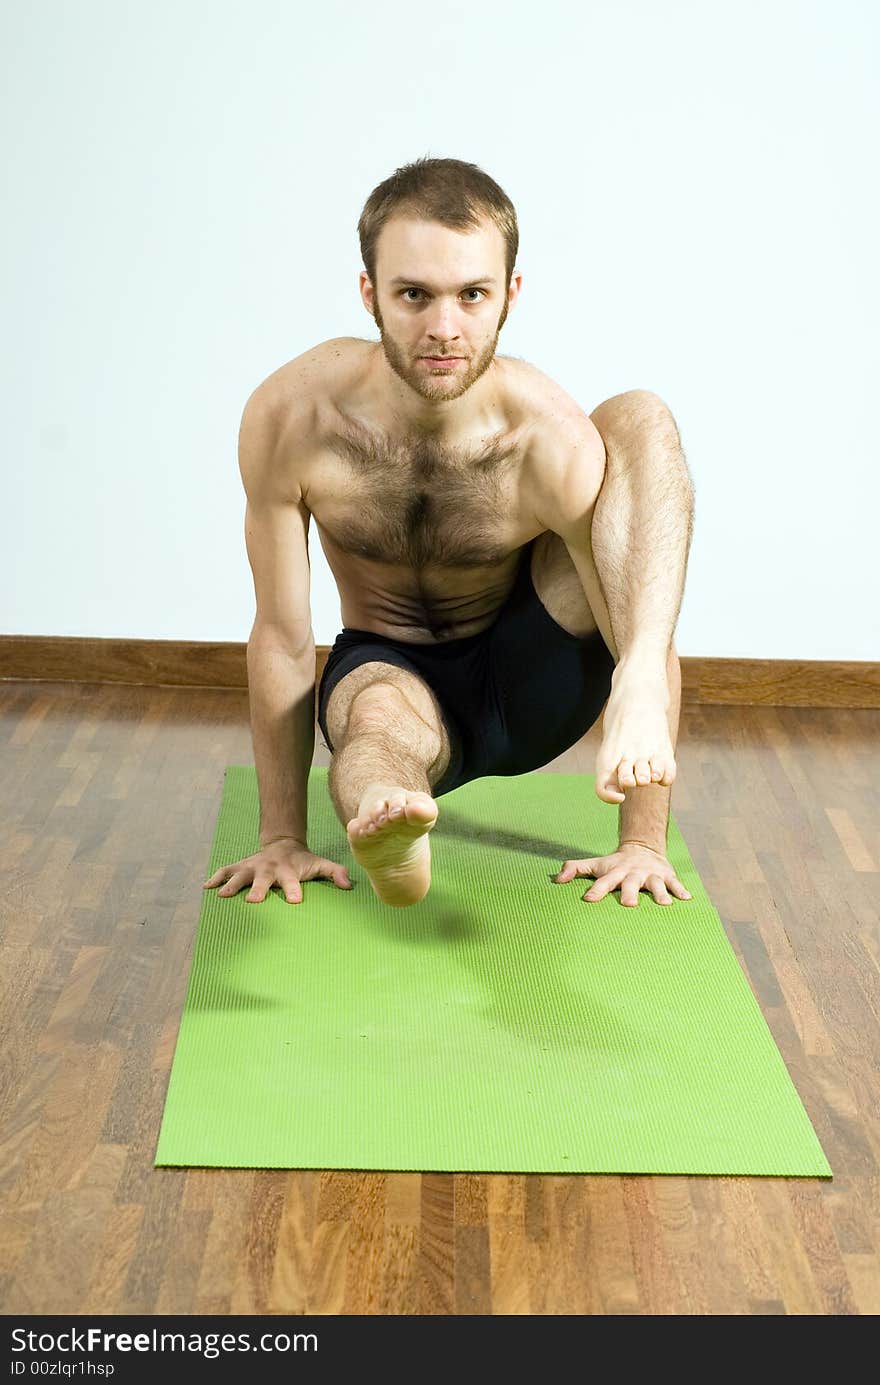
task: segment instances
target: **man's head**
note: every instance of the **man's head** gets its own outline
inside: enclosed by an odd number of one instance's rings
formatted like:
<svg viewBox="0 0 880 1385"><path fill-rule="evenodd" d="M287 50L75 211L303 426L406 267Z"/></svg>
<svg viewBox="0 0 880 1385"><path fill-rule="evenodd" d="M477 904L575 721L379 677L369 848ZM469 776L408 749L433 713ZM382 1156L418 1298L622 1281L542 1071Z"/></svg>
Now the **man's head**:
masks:
<svg viewBox="0 0 880 1385"><path fill-rule="evenodd" d="M357 225L365 268L360 283L363 302L375 319L389 366L423 399L433 402L450 401L465 393L493 362L500 330L519 291L521 276L513 274L519 242L515 209L499 185L475 165L452 159L421 159L397 170L370 194ZM456 358L456 364L439 368L430 357Z"/></svg>

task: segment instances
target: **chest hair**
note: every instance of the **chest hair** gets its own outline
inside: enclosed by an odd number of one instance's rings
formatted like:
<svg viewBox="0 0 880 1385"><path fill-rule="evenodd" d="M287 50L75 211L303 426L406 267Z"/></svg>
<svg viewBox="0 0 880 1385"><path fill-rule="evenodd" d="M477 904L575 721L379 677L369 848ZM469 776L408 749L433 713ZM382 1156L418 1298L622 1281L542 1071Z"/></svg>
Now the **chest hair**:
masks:
<svg viewBox="0 0 880 1385"><path fill-rule="evenodd" d="M345 551L363 558L404 566L417 572L428 567L476 567L500 563L510 552L510 542L505 540L505 519L514 503L521 452L514 435L504 430L476 443L452 444L422 435L396 436L348 419L328 438L330 448L343 464L344 492L338 495L333 536ZM340 517L339 502L344 506L344 521Z"/></svg>

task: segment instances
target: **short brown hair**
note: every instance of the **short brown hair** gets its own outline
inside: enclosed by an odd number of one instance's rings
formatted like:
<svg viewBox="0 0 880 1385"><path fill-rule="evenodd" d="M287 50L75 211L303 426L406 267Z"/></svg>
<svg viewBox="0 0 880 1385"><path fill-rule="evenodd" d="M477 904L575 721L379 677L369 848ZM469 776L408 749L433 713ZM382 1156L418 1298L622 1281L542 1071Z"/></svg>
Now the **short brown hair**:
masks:
<svg viewBox="0 0 880 1385"><path fill-rule="evenodd" d="M490 218L499 228L505 240L507 287L514 269L519 241L517 218L514 206L501 187L477 165L455 159L422 157L397 169L369 194L358 222L358 231L364 266L374 286L378 235L392 215L403 212L440 223L452 229L463 231L477 226L482 217Z"/></svg>

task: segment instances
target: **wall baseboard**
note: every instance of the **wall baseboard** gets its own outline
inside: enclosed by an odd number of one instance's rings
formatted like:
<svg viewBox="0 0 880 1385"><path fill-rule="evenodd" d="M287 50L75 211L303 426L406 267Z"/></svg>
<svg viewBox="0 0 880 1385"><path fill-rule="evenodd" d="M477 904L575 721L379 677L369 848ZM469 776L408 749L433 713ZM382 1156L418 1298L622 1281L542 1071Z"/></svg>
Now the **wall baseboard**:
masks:
<svg viewBox="0 0 880 1385"><path fill-rule="evenodd" d="M0 679L20 681L60 681L190 687L247 688L246 643L35 636L0 636ZM683 703L874 709L880 707L880 663L862 662L681 657ZM330 647L321 645L316 647L316 680L321 676Z"/></svg>

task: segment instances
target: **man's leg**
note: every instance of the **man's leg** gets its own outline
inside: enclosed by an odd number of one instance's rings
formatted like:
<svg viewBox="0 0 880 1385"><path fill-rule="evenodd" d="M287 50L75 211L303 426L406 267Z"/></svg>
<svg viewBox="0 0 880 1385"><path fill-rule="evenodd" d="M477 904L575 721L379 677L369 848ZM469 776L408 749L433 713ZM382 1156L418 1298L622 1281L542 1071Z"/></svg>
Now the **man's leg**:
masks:
<svg viewBox="0 0 880 1385"><path fill-rule="evenodd" d="M385 902L399 907L415 903L426 894L430 884L430 852L428 834L438 819L438 807L430 792L449 765L449 737L432 694L422 680L406 670L376 663L360 665L338 683L328 701L326 719L333 752L327 783L340 821L345 824L353 854L368 874L375 893Z"/></svg>
<svg viewBox="0 0 880 1385"><path fill-rule="evenodd" d="M654 782L670 786L677 770L668 721L671 696L667 663L680 608L693 525L693 489L675 421L662 400L648 391L631 391L603 402L590 416L604 440L607 458L605 478L594 511L591 533L592 553L615 641L617 663L603 725L603 741L597 758L596 791L607 802L622 802L625 790Z"/></svg>
<svg viewBox="0 0 880 1385"><path fill-rule="evenodd" d="M610 617L595 570L589 586L592 596L587 599L583 580L562 539L548 531L536 543L532 560L531 579L540 601L554 621L571 634L585 639L598 628L609 629ZM636 763L640 781L626 781L625 801L620 802L619 840L640 841L653 849L665 852L671 793L669 785L661 782L659 770L652 774L650 765ZM666 661L665 672L668 701L666 719L672 757L676 747L679 725L681 688L680 664L675 644L671 639ZM610 696L605 715L606 731L611 701ZM581 556L581 563L588 562L586 555ZM597 792L599 785L599 770L597 765ZM616 660L616 649L610 651Z"/></svg>

